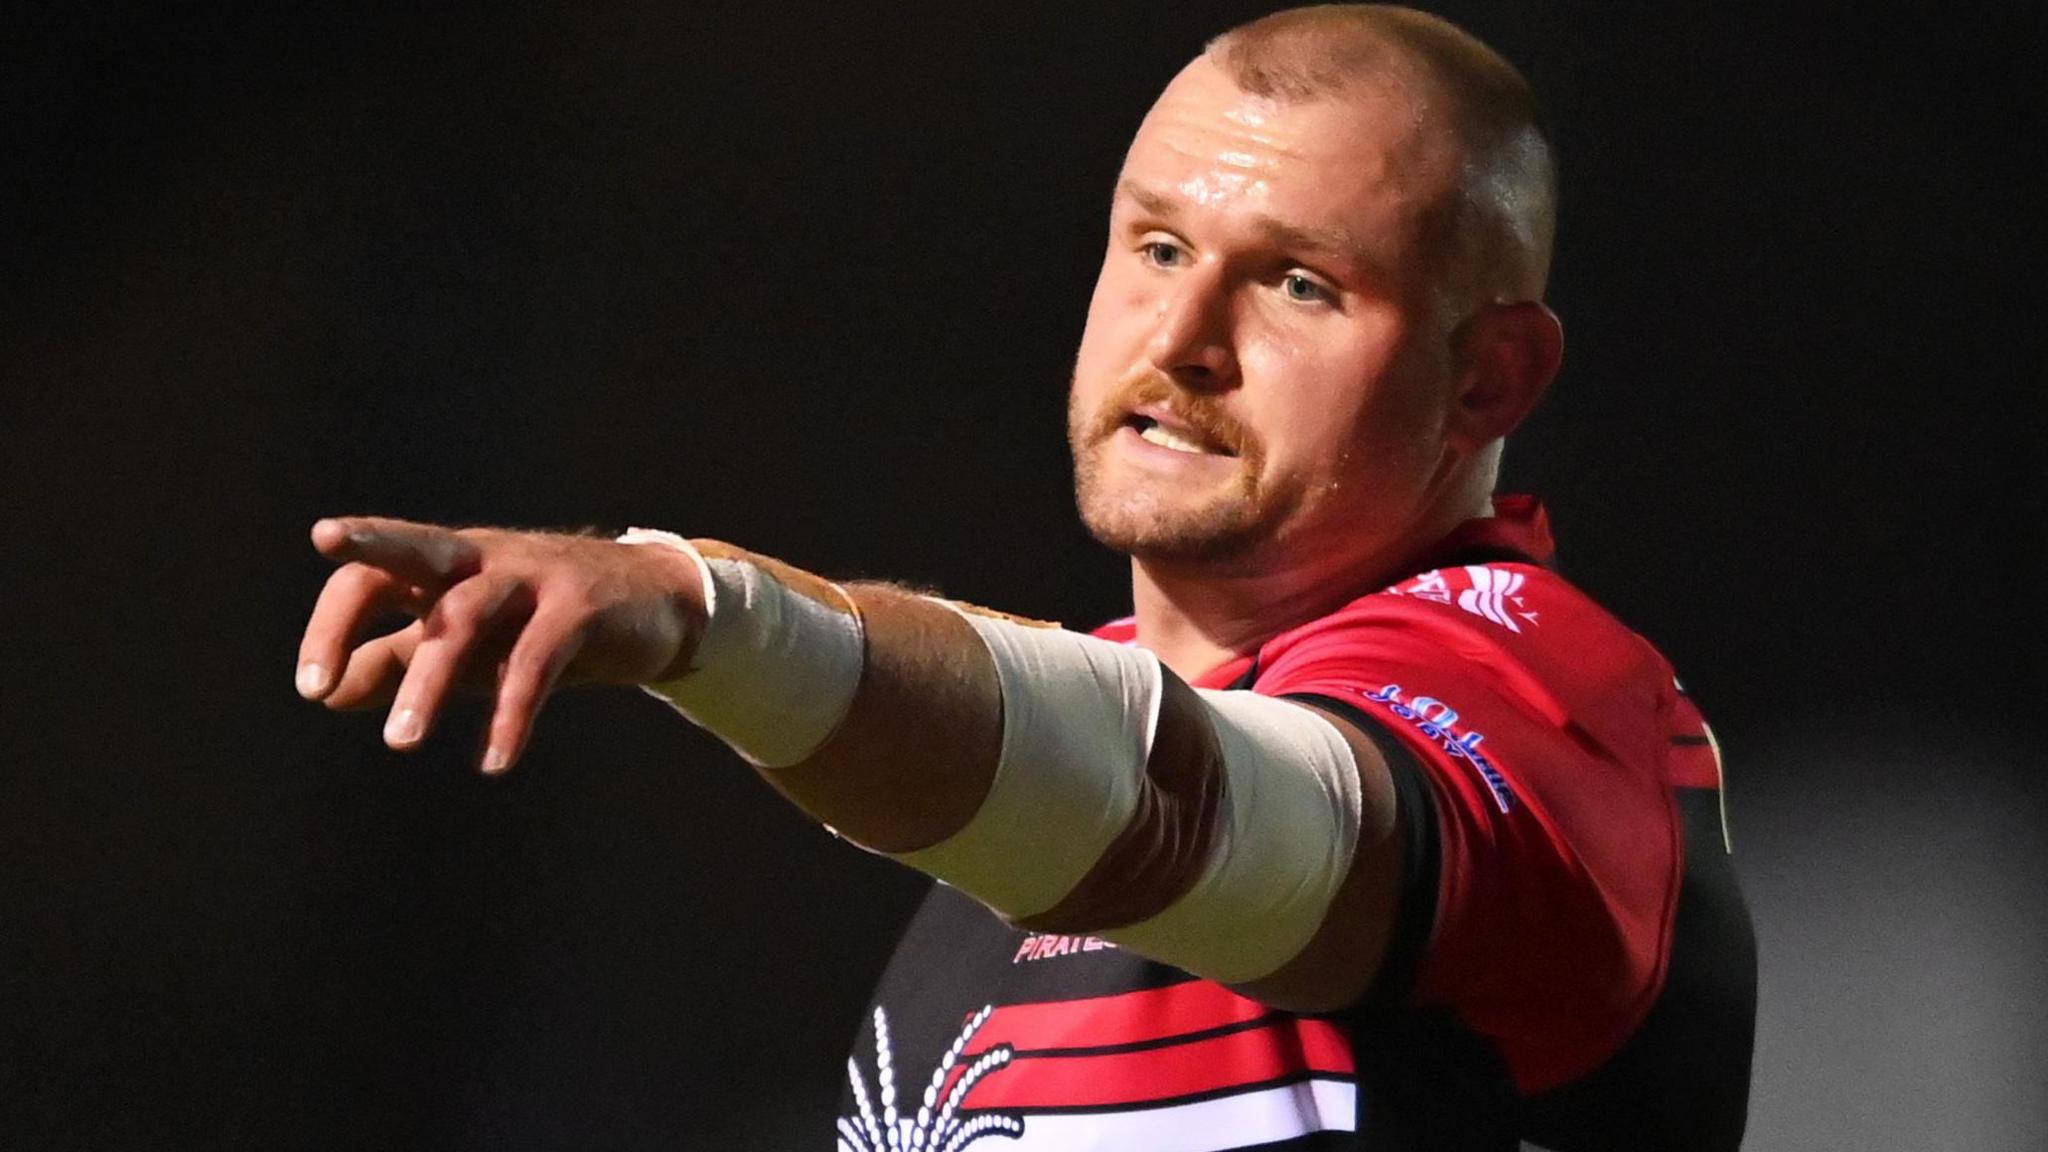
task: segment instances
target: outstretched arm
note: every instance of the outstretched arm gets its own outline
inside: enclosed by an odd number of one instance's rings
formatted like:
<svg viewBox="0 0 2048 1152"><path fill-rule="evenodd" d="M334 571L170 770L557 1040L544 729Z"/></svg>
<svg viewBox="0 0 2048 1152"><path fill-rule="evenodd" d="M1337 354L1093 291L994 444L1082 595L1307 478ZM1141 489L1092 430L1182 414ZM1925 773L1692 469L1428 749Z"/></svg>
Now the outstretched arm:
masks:
<svg viewBox="0 0 2048 1152"><path fill-rule="evenodd" d="M518 757L546 695L559 683L653 684L686 706L707 684L774 684L775 668L734 669L735 663L796 659L843 642L843 632L807 638L802 628L855 628L858 671L844 700L825 700L819 736L786 762L755 762L764 779L801 808L856 842L947 879L1026 927L1099 934L1291 1008L1335 1008L1358 998L1376 970L1393 915L1399 848L1386 765L1375 745L1342 721L1246 693L1200 693L1128 648L968 611L884 585L837 586L772 560L702 541L700 554L575 536L441 527L366 518L321 521L313 543L341 564L316 607L301 648L301 692L334 708L392 707L386 742L407 749L425 737L455 684L469 682L495 695L482 766L500 772ZM757 598L784 598L799 619L766 638L767 657L724 654L739 611L775 614ZM722 729L763 722L711 700L708 726L739 746L781 747L779 729L756 737ZM370 617L394 609L419 617L401 631L354 646L354 635ZM703 555L756 583L747 596L714 592ZM1015 851L1032 844L1082 846L1065 852Z"/></svg>
<svg viewBox="0 0 2048 1152"><path fill-rule="evenodd" d="M397 751L423 743L458 686L487 693L493 701L479 766L488 773L504 772L519 758L547 696L564 683L665 684L683 681L709 622L705 590L696 561L674 549L634 546L573 534L451 528L376 517L323 519L311 530L315 549L339 564L316 603L300 646L297 683L300 693L335 710L390 709L383 737ZM865 642L858 688L830 736L801 761L762 773L805 811L877 851L900 851L933 844L965 824L986 793L998 760L1001 703L992 662L960 615L923 597L880 584L843 589L777 562L751 557L797 592L858 609ZM360 632L377 618L401 612L416 619L396 632L357 643ZM706 544L717 555L746 555Z"/></svg>

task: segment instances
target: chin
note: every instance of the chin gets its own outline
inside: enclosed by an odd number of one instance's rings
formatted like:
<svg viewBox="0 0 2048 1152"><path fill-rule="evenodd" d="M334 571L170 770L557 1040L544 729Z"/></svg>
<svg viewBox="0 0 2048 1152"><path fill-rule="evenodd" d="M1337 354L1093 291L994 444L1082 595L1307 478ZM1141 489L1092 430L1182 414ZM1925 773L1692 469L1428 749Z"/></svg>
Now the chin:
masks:
<svg viewBox="0 0 2048 1152"><path fill-rule="evenodd" d="M1084 482L1077 490L1077 503L1082 521L1093 537L1110 549L1143 560L1202 562L1235 558L1253 549L1266 533L1255 508L1235 501L1213 501L1198 507L1168 507L1148 493L1116 495L1090 491Z"/></svg>

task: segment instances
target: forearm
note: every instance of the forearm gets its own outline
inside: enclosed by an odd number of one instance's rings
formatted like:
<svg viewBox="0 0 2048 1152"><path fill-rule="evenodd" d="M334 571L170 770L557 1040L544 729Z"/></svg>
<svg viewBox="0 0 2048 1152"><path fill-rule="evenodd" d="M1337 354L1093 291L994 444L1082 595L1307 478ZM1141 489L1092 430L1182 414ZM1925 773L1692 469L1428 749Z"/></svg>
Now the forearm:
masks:
<svg viewBox="0 0 2048 1152"><path fill-rule="evenodd" d="M636 529L621 539L676 548L695 555L702 576L704 627L675 664L647 687L738 750L774 788L807 813L864 847L887 854L914 851L945 839L968 822L986 795L1000 759L1003 702L996 668L984 643L954 607L890 584L868 583L842 586L775 559L712 540L683 541L666 533Z"/></svg>
<svg viewBox="0 0 2048 1152"><path fill-rule="evenodd" d="M1002 729L1001 694L994 665L980 638L957 612L927 598L889 585L861 584L846 589L861 615L865 642L862 676L853 700L834 731L812 755L790 768L759 768L762 777L798 807L859 844L879 852L900 853L935 845L967 824L986 797L999 761Z"/></svg>
<svg viewBox="0 0 2048 1152"><path fill-rule="evenodd" d="M1216 978L1241 981L1291 975L1290 958L1320 954L1318 926L1353 863L1367 797L1348 739L1319 714L1250 693L1198 693L1142 651L876 584L845 589L775 561L711 542L696 542L704 561L709 621L701 649L656 690L740 751L783 795L848 838L946 880L1019 924L1044 931L1101 931L1141 952ZM1346 973L1364 970L1351 933L1343 949ZM1368 887L1379 890L1387 877L1376 865Z"/></svg>
<svg viewBox="0 0 2048 1152"><path fill-rule="evenodd" d="M636 542L670 544L698 554L708 609L702 643L651 689L731 745L786 797L851 840L955 884L1021 924L1097 928L1136 922L1184 888L1201 861L1218 807L1217 748L1202 702L1150 654L1070 633L1051 625L873 584L844 588L775 560L714 542L635 532Z"/></svg>

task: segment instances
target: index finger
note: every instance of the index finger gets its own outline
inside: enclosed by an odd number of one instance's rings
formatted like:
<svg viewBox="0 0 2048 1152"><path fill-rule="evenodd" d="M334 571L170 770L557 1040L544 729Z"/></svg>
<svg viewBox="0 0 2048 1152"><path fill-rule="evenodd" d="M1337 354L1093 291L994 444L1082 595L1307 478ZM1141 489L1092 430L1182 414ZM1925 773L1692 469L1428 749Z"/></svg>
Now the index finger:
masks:
<svg viewBox="0 0 2048 1152"><path fill-rule="evenodd" d="M357 562L380 569L415 584L431 587L444 587L472 575L480 567L481 553L474 543L446 527L380 517L336 517L316 521L311 532L312 543L321 554L339 563Z"/></svg>

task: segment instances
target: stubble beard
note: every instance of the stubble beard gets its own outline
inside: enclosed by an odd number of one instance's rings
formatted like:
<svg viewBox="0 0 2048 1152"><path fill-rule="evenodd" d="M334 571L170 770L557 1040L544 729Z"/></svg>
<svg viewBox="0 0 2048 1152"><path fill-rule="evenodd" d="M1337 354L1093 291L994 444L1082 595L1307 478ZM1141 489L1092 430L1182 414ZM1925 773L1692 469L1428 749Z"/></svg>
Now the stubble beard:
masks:
<svg viewBox="0 0 2048 1152"><path fill-rule="evenodd" d="M1198 407L1189 410L1177 401L1175 411L1199 426L1233 433L1235 476L1224 485L1201 493L1174 489L1163 478L1149 483L1141 476L1115 476L1107 459L1113 438L1124 426L1123 414L1131 407L1134 393L1149 399L1159 398L1160 385L1140 383L1125 387L1094 411L1083 411L1070 399L1068 436L1074 462L1076 506L1089 532L1106 547L1144 561L1205 562L1239 557L1254 547L1266 534L1268 516L1260 484L1262 454L1242 429L1222 425L1221 418Z"/></svg>

